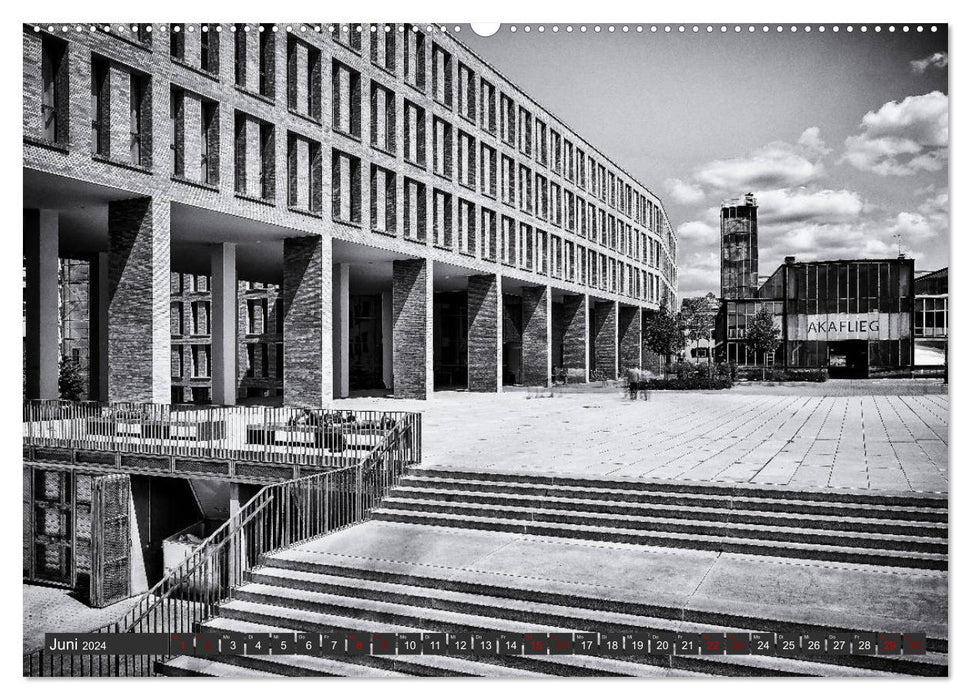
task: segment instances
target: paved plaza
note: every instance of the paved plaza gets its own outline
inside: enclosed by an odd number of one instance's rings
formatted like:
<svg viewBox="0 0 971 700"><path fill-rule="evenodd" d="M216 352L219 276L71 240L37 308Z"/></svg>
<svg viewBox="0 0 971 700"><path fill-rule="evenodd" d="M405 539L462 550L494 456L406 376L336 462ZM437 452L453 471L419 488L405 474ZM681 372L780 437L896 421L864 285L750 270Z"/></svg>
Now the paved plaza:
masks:
<svg viewBox="0 0 971 700"><path fill-rule="evenodd" d="M653 392L647 400L630 400L619 388L540 396L534 392L510 390L498 395L439 392L426 402L360 398L340 402L340 407L415 410L423 413L424 466L519 471L535 474L565 474L781 485L803 488L850 488L889 491L948 492L948 397L939 381L904 380L844 381L832 380L823 384L776 386L747 385L723 392Z"/></svg>

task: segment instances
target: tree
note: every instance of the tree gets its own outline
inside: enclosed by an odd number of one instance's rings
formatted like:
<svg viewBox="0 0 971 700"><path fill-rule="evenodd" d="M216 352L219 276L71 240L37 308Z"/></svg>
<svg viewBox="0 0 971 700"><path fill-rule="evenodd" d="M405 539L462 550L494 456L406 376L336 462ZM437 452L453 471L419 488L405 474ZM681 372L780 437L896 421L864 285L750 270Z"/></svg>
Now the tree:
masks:
<svg viewBox="0 0 971 700"><path fill-rule="evenodd" d="M757 358L760 352L763 358L762 369L762 379L765 380L765 372L768 353L775 350L779 343L781 334L780 329L776 327L773 312L765 305L761 305L759 309L748 325L745 332L745 344L755 352Z"/></svg>
<svg viewBox="0 0 971 700"><path fill-rule="evenodd" d="M63 357L59 366L59 376L58 381L59 395L61 399L72 401L79 401L84 397L86 386L80 363L76 360L67 357Z"/></svg>
<svg viewBox="0 0 971 700"><path fill-rule="evenodd" d="M662 301L660 308L656 311L645 314L643 333L644 341L648 348L659 356L667 358L683 349L685 344L685 338L681 324L677 315L670 311L666 301Z"/></svg>
<svg viewBox="0 0 971 700"><path fill-rule="evenodd" d="M715 322L717 303L713 294L709 292L705 297L695 297L685 298L682 302L679 316L687 340L694 343L696 349L702 340L711 340ZM709 354L709 365L712 360Z"/></svg>

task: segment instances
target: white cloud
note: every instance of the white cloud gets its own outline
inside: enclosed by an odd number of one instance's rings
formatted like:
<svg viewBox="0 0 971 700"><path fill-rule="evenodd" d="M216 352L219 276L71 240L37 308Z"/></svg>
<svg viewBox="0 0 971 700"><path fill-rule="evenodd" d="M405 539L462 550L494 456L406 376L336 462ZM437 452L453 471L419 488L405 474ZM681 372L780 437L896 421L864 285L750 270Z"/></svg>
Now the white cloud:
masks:
<svg viewBox="0 0 971 700"><path fill-rule="evenodd" d="M760 237L760 251L763 260L779 263L786 255L795 255L799 260L864 258L869 257L895 257L897 253L896 239L890 234L887 227L882 227L870 221L830 224L810 223L775 232L769 237ZM763 270L760 264L760 270L764 275L774 268L767 267Z"/></svg>
<svg viewBox="0 0 971 700"><path fill-rule="evenodd" d="M696 252L686 256L683 260L679 260L678 293L680 298L699 296L703 296L709 292L720 293L720 262L718 248L706 246L703 252Z"/></svg>
<svg viewBox="0 0 971 700"><path fill-rule="evenodd" d="M876 111L867 112L860 123L861 133L847 138L841 162L846 161L858 169L875 173L882 176L893 175L904 176L923 171L937 171L944 167L947 158L948 136L948 97L938 90L921 96L909 96L900 102L887 102Z"/></svg>
<svg viewBox="0 0 971 700"><path fill-rule="evenodd" d="M760 272L770 274L789 254L805 260L897 257L898 241L905 254L930 264L949 239L947 190L935 185L913 189L907 203L895 209L867 200L879 193L867 191L867 198L847 184L851 179L834 186L825 180L824 163L832 151L821 137L818 127L809 127L793 143L773 142L739 157L710 161L696 168L687 178L665 182L673 200L690 205L693 212L677 229L679 241L679 295L685 297L720 291L719 202L726 197L753 191L759 203ZM856 137L871 157L854 165L891 172L895 169L934 170L947 146L947 97L940 93L888 103L863 117ZM858 150L853 157L862 158L863 150Z"/></svg>
<svg viewBox="0 0 971 700"><path fill-rule="evenodd" d="M947 52L937 52L922 59L916 60L909 62L914 73L922 74L930 68L942 69L948 66L948 56Z"/></svg>
<svg viewBox="0 0 971 700"><path fill-rule="evenodd" d="M759 192L757 196L760 222L780 224L807 223L836 223L856 220L863 212L865 208L864 202L858 193L846 190L828 190L809 191L804 188L794 190L782 189Z"/></svg>
<svg viewBox="0 0 971 700"><path fill-rule="evenodd" d="M820 155L826 155L833 150L827 147L820 136L820 128L815 126L808 128L802 133L796 143L808 151L808 152Z"/></svg>
<svg viewBox="0 0 971 700"><path fill-rule="evenodd" d="M665 182L665 187L671 195L674 200L682 204L694 204L702 201L704 197L704 193L701 188L696 185L677 178L668 178Z"/></svg>
<svg viewBox="0 0 971 700"><path fill-rule="evenodd" d="M719 244L719 230L717 226L705 221L696 220L682 223L677 228L677 234L679 242L688 242L717 247ZM715 220L717 223L717 214Z"/></svg>
<svg viewBox="0 0 971 700"><path fill-rule="evenodd" d="M822 166L796 150L789 144L776 141L743 157L712 161L700 167L694 174L694 180L700 185L711 191L722 194L741 193L757 189L799 186L812 182L822 174Z"/></svg>
<svg viewBox="0 0 971 700"><path fill-rule="evenodd" d="M889 232L895 237L899 235L903 245L911 244L921 244L926 245L931 239L940 239L941 244L946 246L950 227L949 216L949 194L944 191L933 195L918 206L916 212L905 211L897 214Z"/></svg>
<svg viewBox="0 0 971 700"><path fill-rule="evenodd" d="M795 143L776 141L756 149L743 156L710 161L696 168L688 179L669 178L664 184L674 200L682 204L697 204L706 199L718 201L727 196L736 196L746 192L803 186L816 181L825 173L820 159L831 151L821 139L819 127L811 127L804 130Z"/></svg>

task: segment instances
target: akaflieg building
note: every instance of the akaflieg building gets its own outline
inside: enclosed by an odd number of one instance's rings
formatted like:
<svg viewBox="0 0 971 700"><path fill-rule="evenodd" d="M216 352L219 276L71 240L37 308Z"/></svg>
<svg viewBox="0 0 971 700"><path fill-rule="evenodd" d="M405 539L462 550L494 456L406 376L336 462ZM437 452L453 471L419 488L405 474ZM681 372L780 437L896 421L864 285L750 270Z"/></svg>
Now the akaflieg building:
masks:
<svg viewBox="0 0 971 700"><path fill-rule="evenodd" d="M213 403L232 404L237 394L239 278L282 288L282 332L269 342L269 366L282 372L284 403L316 405L359 388L382 387L401 397L424 397L438 385L494 392L505 382L548 383L553 366L617 372L641 364L641 314L677 292L677 243L659 198L438 26L224 25L23 26L23 94L27 397L57 396L57 259L67 257L91 260L92 382L101 399L169 402L171 395L170 270L211 277L211 347L208 359Z"/></svg>
<svg viewBox="0 0 971 700"><path fill-rule="evenodd" d="M909 369L913 363L914 260L902 257L893 259L847 260L800 262L790 257L761 285L756 298L723 301L716 325L717 354L723 359L740 364L767 364L795 368L827 368L832 376L867 376ZM757 355L744 344L745 331L751 318L764 305L772 310L781 332L780 346L767 359Z"/></svg>

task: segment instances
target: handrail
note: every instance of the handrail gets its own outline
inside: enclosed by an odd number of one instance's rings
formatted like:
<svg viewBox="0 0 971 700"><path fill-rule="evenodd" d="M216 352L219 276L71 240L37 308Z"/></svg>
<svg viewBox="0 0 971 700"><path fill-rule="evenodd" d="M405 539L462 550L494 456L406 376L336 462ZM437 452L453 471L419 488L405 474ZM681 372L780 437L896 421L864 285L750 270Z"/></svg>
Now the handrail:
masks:
<svg viewBox="0 0 971 700"><path fill-rule="evenodd" d="M121 619L92 631L96 632L137 632L192 633L218 610L218 606L232 599L235 590L265 555L364 521L400 479L406 467L421 461L420 414L401 414L373 450L357 464L265 486L205 540L174 569L141 597ZM24 655L24 675L55 676L153 675L157 657L126 655L98 656L48 656L42 648Z"/></svg>
<svg viewBox="0 0 971 700"><path fill-rule="evenodd" d="M406 414L402 412L360 411L287 407L245 406L224 407L124 402L71 402L59 400L30 400L23 404L23 444L36 450L107 451L190 460L216 460L329 468L348 466L357 462L378 445L385 429Z"/></svg>

